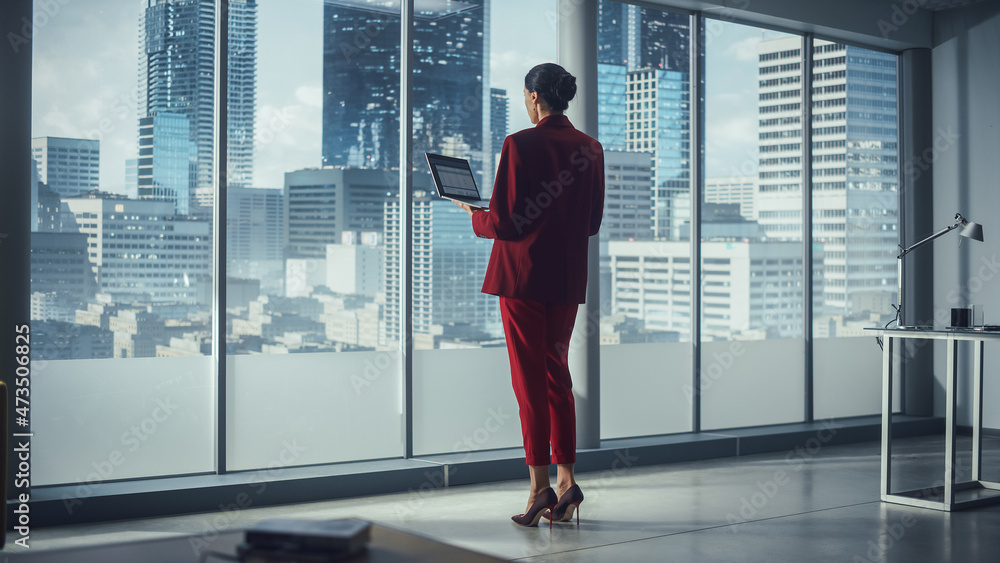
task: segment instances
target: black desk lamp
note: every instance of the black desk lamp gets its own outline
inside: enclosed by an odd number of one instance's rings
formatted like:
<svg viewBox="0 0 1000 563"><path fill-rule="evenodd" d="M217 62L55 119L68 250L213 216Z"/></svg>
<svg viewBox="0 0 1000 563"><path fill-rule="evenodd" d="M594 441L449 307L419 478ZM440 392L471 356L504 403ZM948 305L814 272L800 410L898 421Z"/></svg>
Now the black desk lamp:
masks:
<svg viewBox="0 0 1000 563"><path fill-rule="evenodd" d="M897 312L896 319L898 328L909 328L904 324L903 301L903 257L910 252L919 247L957 228L961 227L960 236L982 242L984 240L982 226L977 223L966 220L961 214L956 213L955 218L955 223L937 232L905 249L900 245L901 251L897 257L898 265L898 302L896 306Z"/></svg>

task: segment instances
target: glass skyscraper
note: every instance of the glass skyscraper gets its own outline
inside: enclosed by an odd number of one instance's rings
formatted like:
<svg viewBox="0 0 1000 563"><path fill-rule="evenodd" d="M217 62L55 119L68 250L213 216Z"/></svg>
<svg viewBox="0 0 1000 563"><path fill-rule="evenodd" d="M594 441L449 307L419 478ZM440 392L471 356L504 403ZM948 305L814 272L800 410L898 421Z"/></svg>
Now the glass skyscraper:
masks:
<svg viewBox="0 0 1000 563"><path fill-rule="evenodd" d="M138 199L149 199L173 202L177 215L186 215L190 212L191 196L190 188L191 164L196 154L194 145L190 137L190 129L187 117L180 114L154 111L139 120L139 153L137 179Z"/></svg>
<svg viewBox="0 0 1000 563"><path fill-rule="evenodd" d="M678 240L682 223L689 220L690 208L681 201L690 196L690 113L688 96L689 72L689 24L687 15L645 8L607 0L602 0L598 6L598 51L599 139L606 148L653 153L653 236L660 239Z"/></svg>
<svg viewBox="0 0 1000 563"><path fill-rule="evenodd" d="M399 6L370 0L334 0L326 3L324 9L324 84L322 150L323 165L389 170L399 166L399 127L398 123L400 30ZM429 7L418 3L415 10L414 59L412 90L413 109L414 155L429 151L471 157L473 168L481 174L491 148L488 136L490 96L487 73L488 43L485 23L488 19L489 0L444 0Z"/></svg>
<svg viewBox="0 0 1000 563"><path fill-rule="evenodd" d="M196 147L196 154L191 164L190 189L213 186L214 52L214 0L147 0L140 22L139 84L138 111L140 120L155 112L167 112L186 116L190 125L190 136ZM228 121L228 186L252 186L254 126L256 98L256 0L231 0L229 26Z"/></svg>

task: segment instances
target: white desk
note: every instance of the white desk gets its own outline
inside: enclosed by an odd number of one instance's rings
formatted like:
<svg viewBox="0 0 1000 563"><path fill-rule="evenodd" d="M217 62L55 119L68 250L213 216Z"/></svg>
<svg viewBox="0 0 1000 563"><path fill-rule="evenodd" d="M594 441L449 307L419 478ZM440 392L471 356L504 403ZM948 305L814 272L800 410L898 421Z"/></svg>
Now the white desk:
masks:
<svg viewBox="0 0 1000 563"><path fill-rule="evenodd" d="M982 398L984 343L989 340L1000 341L1000 332L990 332L968 329L869 329L883 337L882 433L881 462L881 501L947 511L957 510L1000 501L1000 484L981 480L982 458ZM945 429L945 464L943 494L929 493L927 488L893 493L891 489L892 387L894 356L896 340L907 339L947 340L946 414ZM971 481L956 484L954 470L956 463L956 437L957 371L958 345L959 341L972 341L974 348L973 377L973 453Z"/></svg>

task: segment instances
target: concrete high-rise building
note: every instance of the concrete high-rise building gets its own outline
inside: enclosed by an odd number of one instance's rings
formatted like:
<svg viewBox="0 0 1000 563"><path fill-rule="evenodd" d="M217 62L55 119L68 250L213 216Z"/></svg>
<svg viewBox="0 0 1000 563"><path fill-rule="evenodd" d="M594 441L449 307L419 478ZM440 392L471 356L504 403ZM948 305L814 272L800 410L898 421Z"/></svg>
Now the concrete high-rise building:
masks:
<svg viewBox="0 0 1000 563"><path fill-rule="evenodd" d="M99 192L90 193L64 200L76 223L76 230L86 235L89 262L101 292L109 294L115 301L126 301L198 303L200 290L212 277L212 243L209 223L174 214L174 204L162 201L132 200L123 196Z"/></svg>
<svg viewBox="0 0 1000 563"><path fill-rule="evenodd" d="M31 236L31 292L54 293L58 298L67 300L74 305L67 310L70 318L79 304L93 297L97 290L96 278L88 254L88 244L87 235L80 233L46 232L33 232Z"/></svg>
<svg viewBox="0 0 1000 563"><path fill-rule="evenodd" d="M375 0L328 0L324 5L324 87L322 149L323 165L390 170L399 168L399 57L400 23L398 5ZM444 1L418 4L415 9L413 78L410 93L413 111L413 154L452 152L471 159L473 171L481 174L493 161L489 136L491 97L489 82L489 0ZM412 164L420 169L424 164L420 158Z"/></svg>
<svg viewBox="0 0 1000 563"><path fill-rule="evenodd" d="M708 339L755 339L769 337L797 337L802 335L802 254L800 242L726 242L704 241L702 245L702 271L703 295L702 337ZM690 284L690 244L682 241L610 241L608 252L611 258L612 308L614 312L644 321L646 330L679 332L682 340L690 340L691 316L691 291L699 291ZM822 250L813 255L814 281L814 301L819 302L822 294Z"/></svg>
<svg viewBox="0 0 1000 563"><path fill-rule="evenodd" d="M58 232L62 231L65 209L60 196L47 185L39 180L34 167L32 168L31 193L31 232Z"/></svg>
<svg viewBox="0 0 1000 563"><path fill-rule="evenodd" d="M690 219L690 143L689 73L655 68L645 68L628 72L627 150L635 152L650 152L653 156L654 185L653 190L653 229L655 238L666 240L679 240L681 226ZM687 205L678 205L678 200L685 200Z"/></svg>
<svg viewBox="0 0 1000 563"><path fill-rule="evenodd" d="M227 189L227 261L231 263L281 261L284 257L286 231L285 227L284 198L283 189L237 188Z"/></svg>
<svg viewBox="0 0 1000 563"><path fill-rule="evenodd" d="M636 152L605 150L605 200L603 219L599 235L602 240L647 240L653 238L652 207L652 187L653 183L652 156L649 152Z"/></svg>
<svg viewBox="0 0 1000 563"><path fill-rule="evenodd" d="M397 176L379 170L326 167L318 169L306 169L285 173L284 201L287 253L286 258L326 258L326 245L340 243L343 232L379 232L383 230L383 204L387 197L398 192ZM429 174L415 174L413 178L414 187L426 189L430 183Z"/></svg>
<svg viewBox="0 0 1000 563"><path fill-rule="evenodd" d="M33 312L31 325L32 339L31 357L33 361L46 360L65 360L113 358L114 335L111 331L94 326L80 325L65 321L39 320ZM33 295L33 306L35 300Z"/></svg>
<svg viewBox="0 0 1000 563"><path fill-rule="evenodd" d="M31 151L38 180L44 183L60 197L71 197L99 188L99 164L100 148L98 140L55 137L40 137L31 139Z"/></svg>
<svg viewBox="0 0 1000 563"><path fill-rule="evenodd" d="M704 201L708 203L719 203L723 204L730 203L738 204L740 213L745 219L756 220L755 213L755 204L757 185L756 178L751 176L733 176L729 177L706 178L705 182Z"/></svg>
<svg viewBox="0 0 1000 563"><path fill-rule="evenodd" d="M385 247L378 244L383 233L365 233L370 236L357 237L355 233L344 233L341 244L331 244L327 246L326 263L326 285L333 292L345 295L357 295L371 298L385 291Z"/></svg>
<svg viewBox="0 0 1000 563"><path fill-rule="evenodd" d="M478 238L472 230L466 213L451 202L437 197L418 196L413 199L413 290L412 294L413 330L415 335L430 335L450 323L468 324L474 330L496 335L500 330L499 309L495 297L481 293L482 284L492 247L492 241ZM386 332L389 340L398 339L400 334L399 301L400 297L400 242L399 238L400 206L398 198L390 198L385 202L386 280Z"/></svg>
<svg viewBox="0 0 1000 563"><path fill-rule="evenodd" d="M190 189L213 186L214 52L214 24L215 0L145 0L145 7L140 18L139 39L138 115L141 120L157 111L184 115L190 123L190 140L195 144L195 156L191 164ZM229 4L228 137L228 186L252 186L254 127L256 100L256 30L257 8L256 0L232 0Z"/></svg>
<svg viewBox="0 0 1000 563"><path fill-rule="evenodd" d="M197 157L196 148L191 139L189 120L185 115L165 112L154 111L139 119L139 155L136 178L138 199L168 201L174 204L175 214L188 215L190 211L192 192L190 185L191 181L191 168Z"/></svg>
<svg viewBox="0 0 1000 563"><path fill-rule="evenodd" d="M132 199L138 199L138 159L135 158L125 160L125 190L124 195Z"/></svg>
<svg viewBox="0 0 1000 563"><path fill-rule="evenodd" d="M813 244L823 246L825 283L822 306L816 314L849 315L854 296L895 292L896 284L898 155L896 55L818 40L814 44L812 148ZM800 75L801 41L797 36L760 42L759 50L759 182L756 205L759 221L770 239L803 241L801 209L801 94Z"/></svg>

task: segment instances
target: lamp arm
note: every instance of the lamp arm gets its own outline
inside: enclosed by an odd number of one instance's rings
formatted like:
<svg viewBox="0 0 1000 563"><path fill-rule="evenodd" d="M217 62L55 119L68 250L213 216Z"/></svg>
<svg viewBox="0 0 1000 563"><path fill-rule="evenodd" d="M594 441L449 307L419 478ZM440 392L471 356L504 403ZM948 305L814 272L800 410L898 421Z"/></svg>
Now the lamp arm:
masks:
<svg viewBox="0 0 1000 563"><path fill-rule="evenodd" d="M908 248L902 249L897 258L900 259L907 254L917 248L961 226L961 223L957 223L947 227L914 244Z"/></svg>

